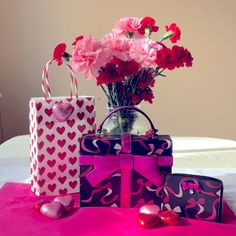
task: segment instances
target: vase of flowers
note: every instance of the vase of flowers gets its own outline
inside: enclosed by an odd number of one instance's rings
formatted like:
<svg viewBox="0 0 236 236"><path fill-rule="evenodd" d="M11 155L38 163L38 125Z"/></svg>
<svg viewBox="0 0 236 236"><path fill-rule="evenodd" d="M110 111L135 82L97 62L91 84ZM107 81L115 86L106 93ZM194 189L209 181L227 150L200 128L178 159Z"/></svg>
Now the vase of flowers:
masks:
<svg viewBox="0 0 236 236"><path fill-rule="evenodd" d="M97 85L101 87L107 99L108 110L121 106L138 106L143 102L153 103L154 95L153 90L157 77L165 77L164 71L177 69L181 67L191 67L193 59L190 52L185 47L175 45L180 39L181 32L178 26L174 22L165 28L166 32L162 36L159 41L151 39L152 34L158 32L159 28L153 18L149 17L144 17L140 19L133 17L126 17L117 21L114 27L109 34L105 35L102 39L97 39L93 36L89 35L79 35L73 43L73 50L71 54L66 51L66 44L59 44L54 52L54 56L60 65L60 61L64 59L71 62L72 68L77 72L83 74L85 78L95 80ZM138 119L136 114L123 111L114 117L112 121L114 128L109 133L126 132L132 132L134 122ZM170 40L173 45L172 47L167 47L165 43Z"/></svg>

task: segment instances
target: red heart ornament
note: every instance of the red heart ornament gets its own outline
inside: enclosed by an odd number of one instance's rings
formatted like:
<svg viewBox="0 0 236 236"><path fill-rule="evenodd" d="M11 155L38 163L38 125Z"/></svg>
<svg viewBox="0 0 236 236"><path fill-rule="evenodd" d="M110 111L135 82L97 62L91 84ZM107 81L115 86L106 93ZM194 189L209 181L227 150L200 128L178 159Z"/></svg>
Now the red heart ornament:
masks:
<svg viewBox="0 0 236 236"><path fill-rule="evenodd" d="M41 214L49 217L52 218L56 219L61 217L62 215L63 217L64 209L63 205L59 202L53 201L50 203L46 203L41 206L40 210Z"/></svg>
<svg viewBox="0 0 236 236"><path fill-rule="evenodd" d="M70 103L66 102L56 102L53 106L52 111L53 109L53 113L55 117L59 122L63 122L67 120L70 116L74 110L74 108Z"/></svg>
<svg viewBox="0 0 236 236"><path fill-rule="evenodd" d="M140 224L138 225L144 228L152 228L156 226L160 222L160 218L155 214L149 214L139 213L136 219L138 224Z"/></svg>
<svg viewBox="0 0 236 236"><path fill-rule="evenodd" d="M179 224L180 222L180 216L172 210L166 210L168 211L161 212L159 215L159 216L163 222L167 225L171 225L174 226Z"/></svg>
<svg viewBox="0 0 236 236"><path fill-rule="evenodd" d="M59 177L58 180L61 184L64 184L67 178L66 176L62 176L64 177Z"/></svg>

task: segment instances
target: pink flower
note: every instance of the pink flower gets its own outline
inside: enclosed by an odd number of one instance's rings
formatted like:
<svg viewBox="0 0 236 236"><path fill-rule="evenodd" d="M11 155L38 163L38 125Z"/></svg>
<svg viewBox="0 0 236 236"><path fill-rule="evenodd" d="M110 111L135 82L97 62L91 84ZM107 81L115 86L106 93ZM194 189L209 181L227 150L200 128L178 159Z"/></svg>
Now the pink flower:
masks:
<svg viewBox="0 0 236 236"><path fill-rule="evenodd" d="M130 46L130 41L128 38L116 35L116 34L111 33L104 37L103 41L102 39L102 44L103 46L108 48L111 54L111 57L116 57L124 61L130 60L129 52Z"/></svg>
<svg viewBox="0 0 236 236"><path fill-rule="evenodd" d="M86 78L93 78L98 76L100 68L104 65L109 61L110 57L107 53L105 48L101 46L101 42L96 39L92 36L84 36L84 37L77 41L74 47L72 57L72 66L75 71L78 72L82 73Z"/></svg>
<svg viewBox="0 0 236 236"><path fill-rule="evenodd" d="M134 33L134 35L139 35L138 29L142 26L141 25L139 19L134 17L124 17L126 18L121 18L121 19L115 22L115 26L112 32L116 34L125 36L130 35L131 37Z"/></svg>
<svg viewBox="0 0 236 236"><path fill-rule="evenodd" d="M145 39L133 40L131 45L130 52L130 57L136 61L144 67L151 67L156 65L155 61L156 59L156 55L157 51L162 49L163 45L150 39L146 39L148 38Z"/></svg>

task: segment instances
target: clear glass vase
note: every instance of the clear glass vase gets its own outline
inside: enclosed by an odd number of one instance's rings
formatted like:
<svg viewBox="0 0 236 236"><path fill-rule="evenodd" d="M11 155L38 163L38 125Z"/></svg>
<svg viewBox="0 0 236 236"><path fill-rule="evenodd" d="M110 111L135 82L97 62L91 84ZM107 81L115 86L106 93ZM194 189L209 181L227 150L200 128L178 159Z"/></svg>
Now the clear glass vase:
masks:
<svg viewBox="0 0 236 236"><path fill-rule="evenodd" d="M102 131L103 134L112 135L120 135L125 134L140 135L145 134L145 133L148 129L148 125L144 118L143 117L138 111L130 109L123 109L112 114L106 121L103 126ZM107 114L109 114L113 109L118 107L109 107L108 105L107 110ZM140 108L139 106L136 108Z"/></svg>

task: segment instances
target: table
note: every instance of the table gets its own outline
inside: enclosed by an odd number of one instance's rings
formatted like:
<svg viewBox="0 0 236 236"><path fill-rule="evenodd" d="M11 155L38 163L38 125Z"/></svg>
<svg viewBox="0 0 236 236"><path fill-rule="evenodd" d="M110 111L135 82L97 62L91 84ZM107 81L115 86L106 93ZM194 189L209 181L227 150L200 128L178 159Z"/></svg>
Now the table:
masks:
<svg viewBox="0 0 236 236"><path fill-rule="evenodd" d="M224 233L228 235L235 235L236 229L236 223L233 219L232 225L228 225L205 222L202 224L194 220L189 220L186 224L176 228L171 227L149 230L139 229L134 220L137 213L137 209L118 209L88 208L80 209L77 214L65 219L58 221L53 221L36 214L32 210L32 201L36 201L37 197L30 193L29 184L23 185L7 184L0 191L0 196L8 197L11 202L11 208L5 205L7 213L0 211L0 235L6 236L13 235L21 236L28 235L48 235L53 236L76 235L75 231L80 235L130 235L128 236L137 235L183 235L197 235L201 234L205 235L212 234L220 235ZM224 182L225 188L224 196L232 209L236 212L236 142L232 140L219 139L203 137L173 137L173 149L174 163L173 172L177 172L208 175L221 178ZM0 147L0 187L7 181L29 182L29 135L25 135L15 137L3 143ZM9 214L12 223L10 227L6 229L7 221L6 215ZM21 204L22 208L27 207L27 211L12 205L12 201L15 204Z"/></svg>

